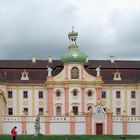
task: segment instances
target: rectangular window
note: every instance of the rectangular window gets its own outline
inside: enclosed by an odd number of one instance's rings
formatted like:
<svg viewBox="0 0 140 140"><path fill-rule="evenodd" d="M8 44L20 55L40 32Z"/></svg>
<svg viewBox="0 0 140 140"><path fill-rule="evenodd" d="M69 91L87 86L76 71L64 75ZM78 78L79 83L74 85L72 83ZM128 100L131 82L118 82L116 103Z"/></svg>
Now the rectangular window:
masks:
<svg viewBox="0 0 140 140"><path fill-rule="evenodd" d="M13 94L12 91L8 91L8 98L13 98Z"/></svg>
<svg viewBox="0 0 140 140"><path fill-rule="evenodd" d="M131 91L131 98L134 99L136 98L136 95L135 91Z"/></svg>
<svg viewBox="0 0 140 140"><path fill-rule="evenodd" d="M28 114L28 108L23 108L23 112L24 111L27 116Z"/></svg>
<svg viewBox="0 0 140 140"><path fill-rule="evenodd" d="M132 107L134 108L131 108L131 115L136 115L136 108Z"/></svg>
<svg viewBox="0 0 140 140"><path fill-rule="evenodd" d="M23 98L28 98L28 91L23 91Z"/></svg>
<svg viewBox="0 0 140 140"><path fill-rule="evenodd" d="M39 108L39 114L42 115L43 115L43 108Z"/></svg>
<svg viewBox="0 0 140 140"><path fill-rule="evenodd" d="M122 98L121 97L120 91L116 91L116 98L118 99Z"/></svg>
<svg viewBox="0 0 140 140"><path fill-rule="evenodd" d="M38 94L38 96L41 100L43 97L43 91L39 91Z"/></svg>
<svg viewBox="0 0 140 140"><path fill-rule="evenodd" d="M106 99L106 91L102 91L102 98L105 99Z"/></svg>
<svg viewBox="0 0 140 140"><path fill-rule="evenodd" d="M13 108L8 108L8 115L13 115Z"/></svg>
<svg viewBox="0 0 140 140"><path fill-rule="evenodd" d="M121 109L122 108L118 107L116 109L116 115L121 115Z"/></svg>

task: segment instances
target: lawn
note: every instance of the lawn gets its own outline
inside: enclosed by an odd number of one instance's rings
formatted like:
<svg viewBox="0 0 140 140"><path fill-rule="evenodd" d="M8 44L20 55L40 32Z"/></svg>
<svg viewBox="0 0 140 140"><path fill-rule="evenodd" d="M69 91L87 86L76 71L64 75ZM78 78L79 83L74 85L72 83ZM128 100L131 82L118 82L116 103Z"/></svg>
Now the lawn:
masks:
<svg viewBox="0 0 140 140"><path fill-rule="evenodd" d="M58 135L48 136L39 135L41 136L26 135L22 136L24 135L20 136L19 137L18 135L17 140L114 140L112 139L117 140L136 140L134 139L140 140L140 135L128 135L124 136L116 135L76 135L74 136L70 135L72 136L68 135L64 136L63 134L63 136L59 135L58 137ZM12 137L7 135L1 135L0 138L0 140L12 140Z"/></svg>

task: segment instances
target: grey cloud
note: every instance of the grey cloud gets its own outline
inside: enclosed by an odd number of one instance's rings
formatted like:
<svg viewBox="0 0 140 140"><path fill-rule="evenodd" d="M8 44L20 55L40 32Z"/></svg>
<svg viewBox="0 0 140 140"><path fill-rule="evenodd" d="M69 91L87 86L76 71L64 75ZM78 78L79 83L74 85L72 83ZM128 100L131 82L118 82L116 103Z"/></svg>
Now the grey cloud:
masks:
<svg viewBox="0 0 140 140"><path fill-rule="evenodd" d="M47 59L48 54L52 54L55 59L60 59L63 53L66 52L69 44L69 41L67 35L70 30L71 32L71 26L73 25L77 26L75 30L79 32L79 36L77 42L80 47L81 51L85 52L89 57L91 59L109 59L109 55L115 55L122 59L139 59L140 34L139 24L140 22L140 8L128 10L122 10L115 8L111 8L110 12L106 13L104 5L100 5L97 1L90 1L89 4L98 5L98 7L102 9L103 13L100 13L100 18L98 16L98 12L94 11L94 9L85 9L81 6L85 5L76 4L76 2L69 2L62 0L58 1L54 0L51 1L47 0L30 0L32 1L24 0L12 0L14 1L6 0L4 1L0 0L0 59L30 59L32 55L36 55L40 59ZM106 17L107 23L98 20L98 19ZM81 11L84 9L86 11ZM88 7L88 3L86 6Z"/></svg>

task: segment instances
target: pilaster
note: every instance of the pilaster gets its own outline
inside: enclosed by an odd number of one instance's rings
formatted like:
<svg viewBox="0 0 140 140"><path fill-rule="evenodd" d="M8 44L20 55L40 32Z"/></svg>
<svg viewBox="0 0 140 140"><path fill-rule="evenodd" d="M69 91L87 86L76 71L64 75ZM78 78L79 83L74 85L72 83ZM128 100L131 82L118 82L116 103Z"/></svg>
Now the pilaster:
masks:
<svg viewBox="0 0 140 140"><path fill-rule="evenodd" d="M107 134L112 134L113 132L113 123L112 116L112 112L108 111L107 114Z"/></svg>
<svg viewBox="0 0 140 140"><path fill-rule="evenodd" d="M90 114L86 114L86 134L88 135L92 134L92 115Z"/></svg>
<svg viewBox="0 0 140 140"><path fill-rule="evenodd" d="M83 114L85 111L85 95L84 91L85 93L85 88L83 87L81 87L81 106L82 110L81 108L82 112Z"/></svg>
<svg viewBox="0 0 140 140"><path fill-rule="evenodd" d="M26 134L27 133L26 126L26 115L23 111L22 118L22 123L21 121L22 125L22 134Z"/></svg>
<svg viewBox="0 0 140 140"><path fill-rule="evenodd" d="M64 85L65 97L65 114L68 114L69 112L69 98L68 89L68 85L66 84Z"/></svg>

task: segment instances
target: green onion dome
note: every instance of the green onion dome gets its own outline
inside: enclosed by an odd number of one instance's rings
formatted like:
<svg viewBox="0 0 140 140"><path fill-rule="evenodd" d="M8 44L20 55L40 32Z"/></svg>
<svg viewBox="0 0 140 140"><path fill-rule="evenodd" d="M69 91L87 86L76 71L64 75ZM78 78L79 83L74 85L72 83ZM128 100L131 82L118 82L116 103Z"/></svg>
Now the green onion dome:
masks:
<svg viewBox="0 0 140 140"><path fill-rule="evenodd" d="M72 36L78 36L78 33L73 31L71 32L69 32L68 37L70 38Z"/></svg>
<svg viewBox="0 0 140 140"><path fill-rule="evenodd" d="M67 63L74 63L72 62L77 63L85 63L87 58L87 57L83 52L79 51L78 46L75 44L73 44L69 46L69 50L63 55L61 59L64 64Z"/></svg>

